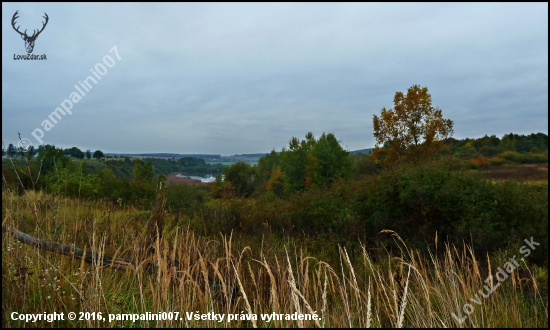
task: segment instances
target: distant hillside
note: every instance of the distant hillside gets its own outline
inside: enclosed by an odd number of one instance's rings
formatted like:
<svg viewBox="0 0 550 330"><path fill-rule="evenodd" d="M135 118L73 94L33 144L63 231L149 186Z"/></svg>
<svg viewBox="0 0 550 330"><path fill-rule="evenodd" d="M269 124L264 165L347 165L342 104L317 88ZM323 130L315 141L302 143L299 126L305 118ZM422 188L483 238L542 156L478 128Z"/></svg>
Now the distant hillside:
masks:
<svg viewBox="0 0 550 330"><path fill-rule="evenodd" d="M365 149L362 149L349 152L352 154L357 154L362 153L367 154L371 153L374 149L375 148L369 148Z"/></svg>
<svg viewBox="0 0 550 330"><path fill-rule="evenodd" d="M255 161L270 153L261 153L241 154L237 154L229 156L224 156L212 154L188 154L166 153L139 153L135 154L121 153L105 153L106 156L132 157L147 158L173 158L178 159L186 157L202 158L211 161L237 161L241 160L248 161ZM361 153L368 154L372 152L375 148L368 148L349 152L352 154L356 154Z"/></svg>
<svg viewBox="0 0 550 330"><path fill-rule="evenodd" d="M254 158L260 158L270 153L254 153L252 154L236 154L229 157L237 157Z"/></svg>
<svg viewBox="0 0 550 330"><path fill-rule="evenodd" d="M182 158L186 157L205 158L220 158L221 156L222 155L206 154L187 154L165 153L152 153L132 154L110 153L105 153L105 155L112 156L116 155L122 157L138 157L161 158Z"/></svg>
<svg viewBox="0 0 550 330"><path fill-rule="evenodd" d="M260 158L270 153L255 153L253 154L237 154L227 157L240 158ZM375 149L373 148L368 148L366 149L359 149L361 150L350 151L351 154L355 154L362 153L368 154L372 152Z"/></svg>

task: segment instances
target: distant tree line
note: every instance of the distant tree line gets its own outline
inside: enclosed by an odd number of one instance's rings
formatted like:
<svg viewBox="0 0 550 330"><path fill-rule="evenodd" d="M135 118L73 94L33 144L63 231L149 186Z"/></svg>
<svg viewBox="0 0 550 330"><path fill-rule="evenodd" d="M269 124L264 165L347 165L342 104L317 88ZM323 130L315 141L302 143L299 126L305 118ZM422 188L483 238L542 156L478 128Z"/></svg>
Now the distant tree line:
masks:
<svg viewBox="0 0 550 330"><path fill-rule="evenodd" d="M521 135L510 133L505 135L500 139L494 135L489 136L485 135L484 137L475 139L467 138L459 140L452 138L447 139L445 142L450 149L450 153L459 158L466 159L482 156L489 157L494 157L506 151L518 152L523 154L528 153L540 153L548 151L548 135L541 133L533 133L529 135Z"/></svg>

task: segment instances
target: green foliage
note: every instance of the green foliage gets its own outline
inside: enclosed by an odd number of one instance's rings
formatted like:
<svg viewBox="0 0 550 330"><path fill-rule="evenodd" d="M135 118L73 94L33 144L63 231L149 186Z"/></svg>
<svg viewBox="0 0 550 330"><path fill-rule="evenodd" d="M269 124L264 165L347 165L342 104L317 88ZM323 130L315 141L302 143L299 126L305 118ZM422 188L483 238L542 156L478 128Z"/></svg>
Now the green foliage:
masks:
<svg viewBox="0 0 550 330"><path fill-rule="evenodd" d="M23 153L23 157L27 159L28 160L32 159L37 153L38 152L36 148L33 146L29 146L27 150L25 151L21 150L19 151Z"/></svg>
<svg viewBox="0 0 550 330"><path fill-rule="evenodd" d="M17 148L14 145L10 143L6 151L6 154L10 157L12 158L16 156L18 151L17 152Z"/></svg>
<svg viewBox="0 0 550 330"><path fill-rule="evenodd" d="M292 224L296 233L300 232L313 237L317 236L336 237L341 240L345 237L348 242L362 236L362 230L356 228L359 224L359 218L357 214L356 205L353 201L354 197L346 187L348 185L343 181L337 181L331 189L313 188L298 194L293 195L291 199L291 204L296 205L292 210Z"/></svg>
<svg viewBox="0 0 550 330"><path fill-rule="evenodd" d="M101 186L101 179L99 175L95 174L83 174L83 164L81 163L77 168L59 168L55 171L50 172L45 176L49 191L51 191L69 196L88 198L94 198L100 196Z"/></svg>
<svg viewBox="0 0 550 330"><path fill-rule="evenodd" d="M495 135L489 136L485 135L484 137L476 139L469 139L467 138L462 140L448 139L445 142L450 149L452 155L463 160L469 160L476 158L480 155L491 158L488 164L498 166L504 164L534 164L547 162L547 155L543 154L548 151L548 135L541 133L527 135L520 135L511 133L503 136L500 140ZM472 168L478 168L474 163Z"/></svg>
<svg viewBox="0 0 550 330"><path fill-rule="evenodd" d="M486 157L493 157L503 152L503 149L493 146L483 146L479 149L479 153Z"/></svg>
<svg viewBox="0 0 550 330"><path fill-rule="evenodd" d="M285 192L289 194L298 191L305 189L306 185L308 158L309 151L316 141L312 133L310 132L306 135L306 139L301 141L294 136L289 143L289 149L287 150L283 149L281 153L281 168L284 174L285 188Z"/></svg>
<svg viewBox="0 0 550 330"><path fill-rule="evenodd" d="M323 133L317 141L311 132L305 135L306 139L301 141L294 137L289 144L289 149L281 151L280 160L280 167L282 171L285 184L285 193L289 194L312 187L324 187L339 177L344 178L351 178L354 168L354 163L348 151L344 150L341 146L339 142L332 133L327 134Z"/></svg>
<svg viewBox="0 0 550 330"><path fill-rule="evenodd" d="M506 151L499 155L499 157L506 160L510 163L519 164L525 164L544 163L548 163L548 158L547 154L543 154L533 153L522 154L512 151Z"/></svg>
<svg viewBox="0 0 550 330"><path fill-rule="evenodd" d="M544 227L547 222L547 191L518 183L505 181L496 183L480 179L477 173L466 171L451 171L446 163L437 162L424 166L403 166L391 172L387 171L380 174L377 179L368 181L369 191L363 197L360 215L369 222L378 219L387 219L382 223L389 229L398 230L412 242L428 241L437 231L439 236L459 243L462 240L470 241L482 251L488 251L503 247L511 240L522 240L524 235L536 235L537 239L547 242L547 235L534 229L529 231L526 222L535 228ZM374 228L376 224L372 223L367 227Z"/></svg>
<svg viewBox="0 0 550 330"><path fill-rule="evenodd" d="M543 133L535 133L537 134L532 133L532 134L526 136L522 135L513 134L513 138L515 142L516 151L523 153L529 152L534 146L542 151L548 151L548 136Z"/></svg>
<svg viewBox="0 0 550 330"><path fill-rule="evenodd" d="M468 159L477 157L479 154L474 146L474 142L475 141L471 140L467 142L467 143L460 147L456 149L454 156L461 159Z"/></svg>
<svg viewBox="0 0 550 330"><path fill-rule="evenodd" d="M134 162L134 168L133 172L134 176L134 180L139 181L143 180L144 181L149 181L153 179L154 171L153 164L150 162L146 162L143 166L141 160L137 159Z"/></svg>
<svg viewBox="0 0 550 330"><path fill-rule="evenodd" d="M506 151L515 151L515 141L512 133L504 136L499 145L500 148Z"/></svg>
<svg viewBox="0 0 550 330"><path fill-rule="evenodd" d="M177 163L178 163L185 167L193 167L197 166L201 167L206 166L206 165L205 161L201 158L191 157L184 157L179 159L178 159Z"/></svg>
<svg viewBox="0 0 550 330"><path fill-rule="evenodd" d="M96 150L93 154L93 158L98 160L99 161L100 159L104 157L104 155L102 151L98 150Z"/></svg>
<svg viewBox="0 0 550 330"><path fill-rule="evenodd" d="M489 158L490 165L497 166L498 166L502 165L506 163L506 160L504 158L500 157L494 157L490 159Z"/></svg>
<svg viewBox="0 0 550 330"><path fill-rule="evenodd" d="M357 178L363 175L369 174L373 174L377 171L378 167L376 163L374 158L369 154L360 153L352 156L355 162L355 173Z"/></svg>
<svg viewBox="0 0 550 330"><path fill-rule="evenodd" d="M308 155L307 176L306 180L314 187L322 187L326 186L336 178L340 177L346 179L352 177L354 164L349 152L340 147L340 142L336 139L334 135L330 133L326 135L323 133L322 135L311 148Z"/></svg>
<svg viewBox="0 0 550 330"><path fill-rule="evenodd" d="M197 185L198 186L186 185L180 185L177 184L173 185L169 185L168 190L166 208L170 211L176 213L184 214L191 216L196 213L200 213L204 204L207 200L208 194L208 187Z"/></svg>
<svg viewBox="0 0 550 330"><path fill-rule="evenodd" d="M258 166L257 164L258 172L257 178L258 182L258 188L263 191L267 188L262 186L267 183L273 175L273 171L278 167L280 171L280 158L281 160L280 154L273 150L270 153L262 157L258 161Z"/></svg>
<svg viewBox="0 0 550 330"><path fill-rule="evenodd" d="M224 170L225 180L225 185L231 185L232 188L234 188L236 193L241 196L250 196L254 191L255 187L256 167L253 167L244 162L240 161L228 167Z"/></svg>
<svg viewBox="0 0 550 330"><path fill-rule="evenodd" d="M65 155L68 156L78 159L84 159L85 155L85 153L80 150L80 149L76 147L72 147L72 148L65 149Z"/></svg>
<svg viewBox="0 0 550 330"><path fill-rule="evenodd" d="M311 239L322 247L325 242L345 242L363 240L372 243L382 229L396 230L411 246L423 247L437 234L443 240L455 243L470 242L481 252L510 248L511 244L532 236L546 247L535 250L535 260L543 262L547 251L548 190L544 175L544 166L506 166L470 171L486 165L546 163L548 158L543 134L525 136L507 135L501 140L494 136L477 139L446 140L449 155L439 161L425 162L420 166L404 162L391 168L379 168L371 156L363 154L350 156L333 134L323 134L318 140L309 132L303 142L294 137L281 153L273 151L260 159L256 167L243 162L236 163L225 170L225 183L220 173L212 187L212 195L208 194L208 187L177 185L169 186L166 207L178 218L172 226L187 225L211 234L230 233L233 229L243 234L276 234ZM201 159L189 158L180 160L152 159L146 163L136 160L133 165L130 159L111 159L103 161L78 160L67 157L64 150L47 145L38 147L39 156L30 162L31 172L38 173L42 164L42 175L35 188L76 197L108 200L116 206L132 205L140 209L152 209L157 191L153 179L158 169L156 164L169 173L182 169L213 169ZM14 163L15 171L10 171L3 166L3 175L10 188L20 185L18 175L25 190L35 186L23 159L6 160ZM484 179L479 175L489 172L517 171L516 167L540 173L535 184L523 184L509 180ZM498 152L502 141L513 141L517 151ZM497 154L488 160L484 154ZM530 152L519 152L528 147ZM224 198L212 200L211 196ZM526 181L533 176L525 175Z"/></svg>
<svg viewBox="0 0 550 330"><path fill-rule="evenodd" d="M474 142L474 146L477 150L481 150L482 148L486 148L497 147L500 143L500 139L494 135L489 136L485 135L484 137L477 139L476 138Z"/></svg>
<svg viewBox="0 0 550 330"><path fill-rule="evenodd" d="M313 187L290 195L283 199L275 198L273 187L263 199L227 199L223 204L210 204L212 218L203 219L207 223L216 223L226 230L233 228L249 234L259 234L265 224L274 232L309 237L324 238L348 243L358 238L372 240L383 229L395 230L412 246L421 247L432 241L436 234L445 241L460 244L464 241L471 243L482 253L507 248L511 242L519 242L534 235L536 241L547 244L547 185L542 186L526 185L511 181L496 182L481 179L478 173L467 170L451 170L455 163L453 159L429 163L420 166L404 165L353 181L336 180L329 186L318 188ZM547 248L535 252L536 261L543 261Z"/></svg>
<svg viewBox="0 0 550 330"><path fill-rule="evenodd" d="M48 173L54 169L54 167L63 168L67 167L71 163L70 159L66 157L63 150L57 148L53 145L47 145L43 146L40 146L38 150L38 161L42 163L42 173Z"/></svg>
<svg viewBox="0 0 550 330"><path fill-rule="evenodd" d="M274 168L268 181L267 184L266 190L269 192L273 192L274 195L279 197L283 196L284 192L284 181L283 172L282 172L280 167L278 166Z"/></svg>

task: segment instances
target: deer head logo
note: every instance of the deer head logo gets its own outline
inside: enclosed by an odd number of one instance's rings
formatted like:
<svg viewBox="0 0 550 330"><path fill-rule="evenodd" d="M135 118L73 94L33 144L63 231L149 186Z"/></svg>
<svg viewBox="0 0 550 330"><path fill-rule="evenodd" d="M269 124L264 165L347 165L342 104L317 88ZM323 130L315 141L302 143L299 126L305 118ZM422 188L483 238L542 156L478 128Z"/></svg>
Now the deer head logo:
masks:
<svg viewBox="0 0 550 330"><path fill-rule="evenodd" d="M15 11L17 12L13 15L12 22L12 26L16 32L18 32L24 40L26 49L28 54L32 53L36 39L38 36L44 29L47 24L49 19L47 14L45 12L45 16L42 16L45 18L45 22L41 22L43 23L43 27L39 31L33 30L33 32L32 36L28 36L26 33L27 30L23 33L19 31L19 25L17 28L15 27L18 11Z"/></svg>

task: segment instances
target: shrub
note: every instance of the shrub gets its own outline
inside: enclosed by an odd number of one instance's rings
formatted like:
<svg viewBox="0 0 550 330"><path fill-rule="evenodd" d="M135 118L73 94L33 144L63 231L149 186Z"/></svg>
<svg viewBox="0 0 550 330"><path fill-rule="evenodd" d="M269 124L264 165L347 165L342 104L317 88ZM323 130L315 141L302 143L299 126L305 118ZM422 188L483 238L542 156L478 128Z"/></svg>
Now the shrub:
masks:
<svg viewBox="0 0 550 330"><path fill-rule="evenodd" d="M500 157L492 157L494 158L490 158L489 161L490 165L497 166L498 166L502 165L506 163L506 160Z"/></svg>
<svg viewBox="0 0 550 330"><path fill-rule="evenodd" d="M455 157L462 159L468 159L477 157L479 154L473 145L472 140L465 145L459 148L455 151Z"/></svg>
<svg viewBox="0 0 550 330"><path fill-rule="evenodd" d="M488 166L489 162L484 156L480 156L476 158L472 158L468 160L471 163L473 163L479 166L480 167Z"/></svg>
<svg viewBox="0 0 550 330"><path fill-rule="evenodd" d="M492 146L484 146L480 148L479 151L483 156L488 157L493 157L503 152L504 151L500 148Z"/></svg>
<svg viewBox="0 0 550 330"><path fill-rule="evenodd" d="M543 230L547 223L547 190L514 182L495 183L481 179L478 172L464 171L450 171L449 163L435 162L421 167L402 166L395 170L382 172L376 180L370 179L360 195L355 211L362 222L367 235L372 234L371 230L381 225L387 229L398 230L408 243L418 246L431 241L437 230L438 236L459 244L463 239L475 245L478 250L484 252L506 247L510 241L521 241L529 235L534 235L543 242L547 241L547 231ZM538 252L542 256L546 248Z"/></svg>
<svg viewBox="0 0 550 330"><path fill-rule="evenodd" d="M520 164L546 163L548 160L547 152L546 154L542 153L541 154L533 153L520 154L516 152L512 151L504 151L499 157L503 158L509 161Z"/></svg>
<svg viewBox="0 0 550 330"><path fill-rule="evenodd" d="M506 151L499 155L499 157L500 157L514 163L518 163L520 164L524 163L526 158L524 157L525 156L514 151Z"/></svg>

